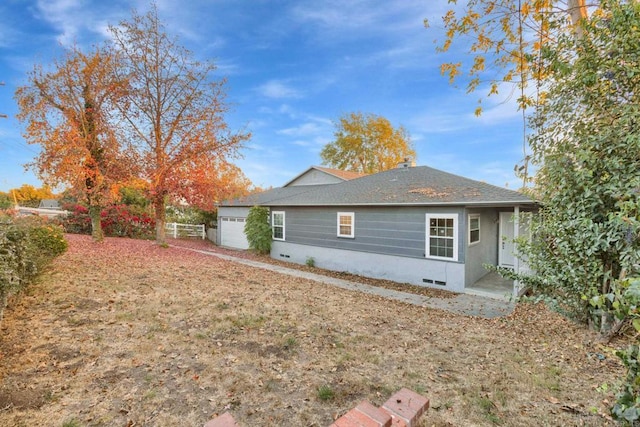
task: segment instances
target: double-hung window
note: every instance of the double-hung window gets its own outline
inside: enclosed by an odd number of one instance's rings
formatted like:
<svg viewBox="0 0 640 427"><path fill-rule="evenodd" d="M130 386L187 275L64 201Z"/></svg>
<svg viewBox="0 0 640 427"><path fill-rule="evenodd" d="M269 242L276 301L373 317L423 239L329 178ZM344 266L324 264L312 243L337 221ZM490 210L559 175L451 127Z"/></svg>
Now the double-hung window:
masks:
<svg viewBox="0 0 640 427"><path fill-rule="evenodd" d="M340 237L354 238L355 234L355 220L353 212L337 212L337 236Z"/></svg>
<svg viewBox="0 0 640 427"><path fill-rule="evenodd" d="M458 214L426 214L426 222L427 226L426 239L426 256L430 258L442 259L456 261L458 256L457 251L457 238Z"/></svg>
<svg viewBox="0 0 640 427"><path fill-rule="evenodd" d="M468 218L468 228L469 232L468 237L469 245L471 245L480 242L480 214L470 214Z"/></svg>
<svg viewBox="0 0 640 427"><path fill-rule="evenodd" d="M280 240L285 241L285 212L281 211L272 211L272 236L274 240Z"/></svg>

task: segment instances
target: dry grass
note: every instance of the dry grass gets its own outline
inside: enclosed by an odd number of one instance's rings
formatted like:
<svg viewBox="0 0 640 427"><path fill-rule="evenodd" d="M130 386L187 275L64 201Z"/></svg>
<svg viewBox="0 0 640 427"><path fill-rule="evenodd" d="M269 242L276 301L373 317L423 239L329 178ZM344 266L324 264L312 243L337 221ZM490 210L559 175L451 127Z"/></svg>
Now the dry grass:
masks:
<svg viewBox="0 0 640 427"><path fill-rule="evenodd" d="M176 248L163 249L143 240L111 239L96 246L85 236L69 236L70 249L38 285L14 300L5 315L0 340L0 426L199 426L228 409L243 426L327 426L337 417L366 398L378 406L403 385L428 397L432 401L422 426L599 426L612 424L604 414L612 398L612 385L624 370L609 350L593 344L595 336L540 306L520 305L511 317L490 320L471 318L409 305L252 268Z"/></svg>

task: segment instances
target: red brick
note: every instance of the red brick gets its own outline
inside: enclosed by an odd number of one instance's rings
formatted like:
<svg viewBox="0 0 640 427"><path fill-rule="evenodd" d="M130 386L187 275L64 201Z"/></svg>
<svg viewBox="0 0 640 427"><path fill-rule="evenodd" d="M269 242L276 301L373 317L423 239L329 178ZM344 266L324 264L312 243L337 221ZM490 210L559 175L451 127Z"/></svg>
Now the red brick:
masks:
<svg viewBox="0 0 640 427"><path fill-rule="evenodd" d="M203 427L239 427L232 415L228 412L225 413L207 422Z"/></svg>
<svg viewBox="0 0 640 427"><path fill-rule="evenodd" d="M391 418L388 413L372 405L368 401L364 401L355 408L345 414L333 423L330 427L391 427Z"/></svg>
<svg viewBox="0 0 640 427"><path fill-rule="evenodd" d="M414 427L419 419L429 407L429 400L422 396L408 389L403 388L392 396L381 408L385 410L391 414L394 418L398 418L406 423L406 427ZM394 419L394 427L396 426Z"/></svg>
<svg viewBox="0 0 640 427"><path fill-rule="evenodd" d="M391 427L407 427L407 425L405 421L401 419L396 416L392 416L392 423Z"/></svg>
<svg viewBox="0 0 640 427"><path fill-rule="evenodd" d="M362 401L355 409L361 412L366 415L370 418L378 423L377 426L380 427L391 427L391 416L385 411L381 409L374 406L367 401Z"/></svg>

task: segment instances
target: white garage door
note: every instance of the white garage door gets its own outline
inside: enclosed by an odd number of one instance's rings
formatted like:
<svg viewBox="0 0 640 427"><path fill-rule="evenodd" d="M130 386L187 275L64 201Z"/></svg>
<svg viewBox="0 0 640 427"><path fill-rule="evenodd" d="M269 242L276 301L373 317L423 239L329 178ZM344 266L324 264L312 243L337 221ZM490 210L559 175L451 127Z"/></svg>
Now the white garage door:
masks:
<svg viewBox="0 0 640 427"><path fill-rule="evenodd" d="M223 246L240 249L248 249L249 245L244 230L246 219L241 217L222 217L220 222L219 229L221 233L221 245Z"/></svg>

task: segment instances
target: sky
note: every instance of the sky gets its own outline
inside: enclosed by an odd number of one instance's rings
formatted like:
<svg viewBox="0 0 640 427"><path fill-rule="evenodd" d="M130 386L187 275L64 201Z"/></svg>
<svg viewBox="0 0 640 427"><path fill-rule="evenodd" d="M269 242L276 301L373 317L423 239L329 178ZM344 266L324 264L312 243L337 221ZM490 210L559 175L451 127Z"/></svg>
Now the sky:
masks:
<svg viewBox="0 0 640 427"><path fill-rule="evenodd" d="M462 48L444 54L435 52L444 35L441 17L450 6L446 0L157 0L159 15L169 35L174 37L198 59L212 61L218 67L212 77L226 80L227 101L232 108L225 118L231 129L249 131L253 135L241 152L242 158L234 161L254 185L266 188L281 186L313 165L321 165L320 150L332 141L336 122L342 115L353 112L370 113L385 117L395 126L405 126L417 151L416 163L504 187L518 189L522 182L513 174L514 166L523 159L523 120L508 92L483 100L483 116L475 117L474 111L483 91L467 94L464 83L452 86L440 72L440 64L446 61L467 61L469 57ZM87 50L109 38L108 27L129 19L134 8L140 15L146 13L151 3L147 0L1 0L0 8L0 95L0 128L0 192L28 184L38 187L42 184L33 173L23 168L38 154L38 145L28 145L22 136L23 126L15 117L18 111L14 98L16 88L27 83L27 74L37 63L47 69L55 58L62 58L65 49L75 44ZM430 23L428 30L423 24L425 17Z"/></svg>

